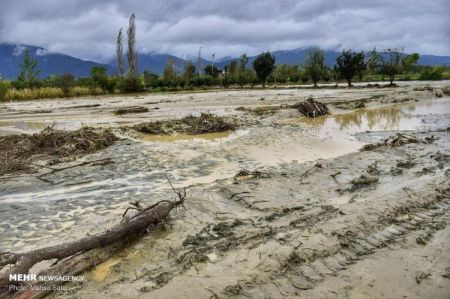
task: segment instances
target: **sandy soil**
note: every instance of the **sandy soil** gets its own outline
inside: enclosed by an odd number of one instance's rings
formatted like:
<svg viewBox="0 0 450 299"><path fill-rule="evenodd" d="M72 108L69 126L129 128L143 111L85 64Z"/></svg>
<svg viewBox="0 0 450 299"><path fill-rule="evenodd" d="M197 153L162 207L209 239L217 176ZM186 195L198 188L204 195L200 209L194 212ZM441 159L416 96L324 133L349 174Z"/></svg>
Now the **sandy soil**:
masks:
<svg viewBox="0 0 450 299"><path fill-rule="evenodd" d="M153 94L133 97L93 98L0 104L0 133L5 134L20 132L31 133L56 121L56 126L63 129L73 129L85 124L114 128L115 132L126 138L105 150L80 159L113 158L114 164L73 168L47 176L51 184L36 180L32 174L0 178L0 251L21 251L79 238L88 231L92 234L119 222L122 213L129 201L138 200L145 204L174 197L163 175L170 174L177 186L190 186L185 209L174 214L171 220L86 274L87 283L70 285L72 291L54 293L55 298L249 298L450 298L450 225L450 182L449 178L450 146L450 97L437 98L433 92L413 90L427 83L407 82L396 88L238 90L180 94ZM150 120L176 118L207 111L223 116L239 125L238 131L200 136L141 136L119 127ZM303 117L295 110L284 108L311 95L329 104L331 116L311 120ZM412 143L397 147L381 147L371 151L358 151L364 144L377 142L399 132L410 135L421 141L435 137L432 143ZM141 105L151 109L146 113L116 116L112 112L118 107ZM260 106L276 107L261 113L248 112ZM445 82L427 82L437 89L450 84ZM364 184L354 183L362 176L373 178ZM234 177L242 169L250 171L250 175ZM365 102L365 108L355 110L354 103Z"/></svg>

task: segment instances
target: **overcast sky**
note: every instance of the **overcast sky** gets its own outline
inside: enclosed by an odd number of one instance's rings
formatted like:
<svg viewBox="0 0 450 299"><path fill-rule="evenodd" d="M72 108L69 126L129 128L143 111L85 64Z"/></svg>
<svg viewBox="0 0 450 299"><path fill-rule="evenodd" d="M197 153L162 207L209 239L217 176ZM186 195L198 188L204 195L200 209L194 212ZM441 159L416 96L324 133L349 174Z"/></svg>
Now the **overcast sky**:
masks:
<svg viewBox="0 0 450 299"><path fill-rule="evenodd" d="M137 21L137 46L140 52L156 52L174 54L184 58L188 55L196 56L201 45L204 58L210 59L213 52L218 58L227 55L235 56L243 53L256 54L264 50L292 49L314 45L329 49L366 49L404 46L406 51L440 55L450 55L450 0L276 0L256 1L234 0L118 0L114 1L94 0L0 0L0 42L21 43L41 46L53 52L60 52L86 59L105 61L114 57L116 35L120 27L127 28L129 14L135 12Z"/></svg>

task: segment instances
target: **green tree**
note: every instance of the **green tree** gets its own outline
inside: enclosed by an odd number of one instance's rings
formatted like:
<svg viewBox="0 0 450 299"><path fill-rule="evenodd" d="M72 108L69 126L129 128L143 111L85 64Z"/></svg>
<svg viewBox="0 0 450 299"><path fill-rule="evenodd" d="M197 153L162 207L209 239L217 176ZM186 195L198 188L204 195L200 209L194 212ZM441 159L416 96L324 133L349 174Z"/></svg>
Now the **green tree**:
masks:
<svg viewBox="0 0 450 299"><path fill-rule="evenodd" d="M386 50L387 58L382 60L382 73L388 76L391 85L392 85L396 75L402 72L402 51L404 50L400 49L392 48L393 49L388 49Z"/></svg>
<svg viewBox="0 0 450 299"><path fill-rule="evenodd" d="M70 92L75 85L75 80L74 76L68 73L65 73L65 74L57 76L56 81L56 86L61 89L64 95L65 96L69 96Z"/></svg>
<svg viewBox="0 0 450 299"><path fill-rule="evenodd" d="M106 68L101 66L95 66L91 68L91 78L94 89L98 87L101 88L103 93L105 93L110 89L109 86L109 82Z"/></svg>
<svg viewBox="0 0 450 299"><path fill-rule="evenodd" d="M10 87L10 82L8 81L2 80L1 76L0 79L0 102L4 100L7 93Z"/></svg>
<svg viewBox="0 0 450 299"><path fill-rule="evenodd" d="M123 55L122 33L122 28L119 29L121 30L119 30L116 42L116 52L118 61L118 72L120 77L122 77L123 76L125 72L124 68Z"/></svg>
<svg viewBox="0 0 450 299"><path fill-rule="evenodd" d="M140 92L145 90L146 85L144 80L144 76L132 75L127 75L121 79L120 84L119 86L121 91L125 93L136 92Z"/></svg>
<svg viewBox="0 0 450 299"><path fill-rule="evenodd" d="M33 59L32 58L30 54L28 49L25 49L22 63L20 64L21 70L17 80L20 86L27 88L30 88L34 86L37 82L37 77L40 71L37 68L37 61Z"/></svg>
<svg viewBox="0 0 450 299"><path fill-rule="evenodd" d="M127 55L129 70L128 69L129 75L137 75L138 71L137 62L136 41L136 31L135 18L135 14L133 13L130 17L129 22L129 26L127 31L128 41L128 46Z"/></svg>
<svg viewBox="0 0 450 299"><path fill-rule="evenodd" d="M273 71L275 67L275 58L269 51L261 53L253 62L253 67L255 71L258 78L263 85L263 88L265 88L266 81L269 76Z"/></svg>
<svg viewBox="0 0 450 299"><path fill-rule="evenodd" d="M191 85L193 83L194 79L195 76L197 72L197 68L196 67L192 62L191 60L188 60L185 66L184 73L185 86Z"/></svg>
<svg viewBox="0 0 450 299"><path fill-rule="evenodd" d="M344 50L341 55L337 58L336 62L337 68L336 68L340 76L346 80L349 86L351 86L353 78L358 72L358 65L361 63L360 60L364 60L364 53L357 53L351 50Z"/></svg>
<svg viewBox="0 0 450 299"><path fill-rule="evenodd" d="M446 71L446 67L442 66L443 65L439 65L437 66L432 67L430 66L426 66L420 73L419 80L442 80L444 77L444 72Z"/></svg>
<svg viewBox="0 0 450 299"><path fill-rule="evenodd" d="M300 73L299 66L297 65L290 65L284 64L282 65L277 65L275 69L274 76L275 76L277 81L282 82L298 82L300 78Z"/></svg>
<svg viewBox="0 0 450 299"><path fill-rule="evenodd" d="M228 69L227 73L234 83L235 82L236 82L238 78L239 72L239 68L238 61L236 60L232 60L228 65Z"/></svg>
<svg viewBox="0 0 450 299"><path fill-rule="evenodd" d="M324 52L319 48L317 47L313 47L308 52L305 64L305 68L306 74L310 77L313 82L314 86L317 87L317 83L322 79L326 71L325 58Z"/></svg>
<svg viewBox="0 0 450 299"><path fill-rule="evenodd" d="M248 62L248 56L244 53L245 54L241 55L239 61L240 59L240 64L241 70L245 70L246 66Z"/></svg>
<svg viewBox="0 0 450 299"><path fill-rule="evenodd" d="M220 71L216 66L212 65L207 65L204 69L205 74L206 74L214 78L217 78L220 72Z"/></svg>
<svg viewBox="0 0 450 299"><path fill-rule="evenodd" d="M335 86L338 86L339 81L340 77L340 75L338 69L336 65L335 64L331 70L331 73L332 77L335 82Z"/></svg>
<svg viewBox="0 0 450 299"><path fill-rule="evenodd" d="M144 74L144 79L146 87L153 88L154 88L158 87L159 83L159 76L156 74L148 71L144 71L143 76Z"/></svg>
<svg viewBox="0 0 450 299"><path fill-rule="evenodd" d="M248 57L244 52L244 54L240 56L239 61L240 65L239 66L237 78L238 84L239 84L241 88L249 81L249 70L246 69L246 66L248 62Z"/></svg>
<svg viewBox="0 0 450 299"><path fill-rule="evenodd" d="M418 61L420 57L418 53L413 53L409 55L408 55L403 59L402 64L403 70L406 72L413 72L416 70L417 64Z"/></svg>
<svg viewBox="0 0 450 299"><path fill-rule="evenodd" d="M165 86L169 86L174 85L176 81L176 77L175 64L173 60L174 59L169 58L166 62L162 76L163 81Z"/></svg>
<svg viewBox="0 0 450 299"><path fill-rule="evenodd" d="M367 64L365 61L365 55L363 51L362 51L358 53L357 52L355 59L356 69L356 73L359 78L360 83L361 82L363 78L363 76L367 69Z"/></svg>
<svg viewBox="0 0 450 299"><path fill-rule="evenodd" d="M380 55L376 50L376 48L375 48L370 52L369 57L367 64L368 73L371 75L376 75L380 73L380 69L382 61L382 59Z"/></svg>

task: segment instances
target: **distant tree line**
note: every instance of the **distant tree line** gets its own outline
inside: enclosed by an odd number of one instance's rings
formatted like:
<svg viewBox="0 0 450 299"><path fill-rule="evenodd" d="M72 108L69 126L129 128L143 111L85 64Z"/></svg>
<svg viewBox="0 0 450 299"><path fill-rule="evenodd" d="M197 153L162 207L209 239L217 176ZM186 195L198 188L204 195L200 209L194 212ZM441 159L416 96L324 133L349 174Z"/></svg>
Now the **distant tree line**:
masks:
<svg viewBox="0 0 450 299"><path fill-rule="evenodd" d="M21 70L16 80L11 82L0 79L0 100L4 99L9 89L19 90L39 90L34 93L39 97L68 96L74 95L140 92L146 90L174 90L217 87L227 88L231 86L242 87L260 84L264 87L268 84L285 84L312 83L316 88L320 82L346 82L350 87L355 80L362 81L389 81L391 85L396 79L407 80L437 80L450 78L450 69L446 66L426 66L418 65L419 54L415 53L408 55L404 54L403 49L390 48L381 53L374 49L366 55L363 51L343 50L332 67L326 64L324 51L318 47L314 47L309 50L304 63L295 65L277 64L275 58L269 51L261 53L250 64L248 56L244 54L221 68L213 64L207 65L200 71L189 59L181 69L170 58L166 63L162 74L158 75L149 70L139 74L136 45L136 34L135 15L131 14L126 35L127 33L127 43L126 56L124 53L122 27L118 32L116 40L117 68L117 74L112 76L107 74L107 69L101 66L94 66L91 70L89 77L77 79L69 73L58 75L53 75L43 79L38 79L39 71L37 61L33 59L27 48L24 52ZM54 88L61 90L59 94L55 92Z"/></svg>

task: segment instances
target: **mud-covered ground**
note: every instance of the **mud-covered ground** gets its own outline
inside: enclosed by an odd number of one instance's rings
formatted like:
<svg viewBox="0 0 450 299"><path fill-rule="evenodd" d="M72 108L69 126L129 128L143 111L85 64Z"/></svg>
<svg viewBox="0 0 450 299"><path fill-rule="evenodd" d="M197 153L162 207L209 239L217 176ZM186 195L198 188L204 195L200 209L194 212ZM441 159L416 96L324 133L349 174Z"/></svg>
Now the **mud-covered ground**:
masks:
<svg viewBox="0 0 450 299"><path fill-rule="evenodd" d="M122 139L106 149L69 163L109 158L115 162L107 165L85 165L46 175L47 182L35 178L49 169L41 169L38 174L10 175L0 178L0 251L22 251L71 240L106 229L119 222L128 202L138 200L144 204L175 197L164 176L169 175L176 186L190 186L184 209L173 214L172 219L86 274L87 283L69 285L73 290L54 294L57 298L217 298L231 297L276 298L449 298L450 290L450 182L449 178L450 146L450 99L446 94L438 98L435 93L450 82L406 82L395 88L283 89L220 91L197 93L139 95L130 97L94 98L0 104L0 135L36 132L55 122L55 128L76 129L84 125L113 129ZM157 120L178 119L190 114L199 115L202 111L218 115L237 126L237 130L197 135L147 135L128 129L136 124ZM328 104L332 115L307 120L298 111L286 107L311 96ZM397 147L383 146L370 151L358 151L364 144L379 142L400 132L418 141ZM117 115L113 111L129 106L144 106L149 112ZM421 88L429 83L434 91Z"/></svg>

